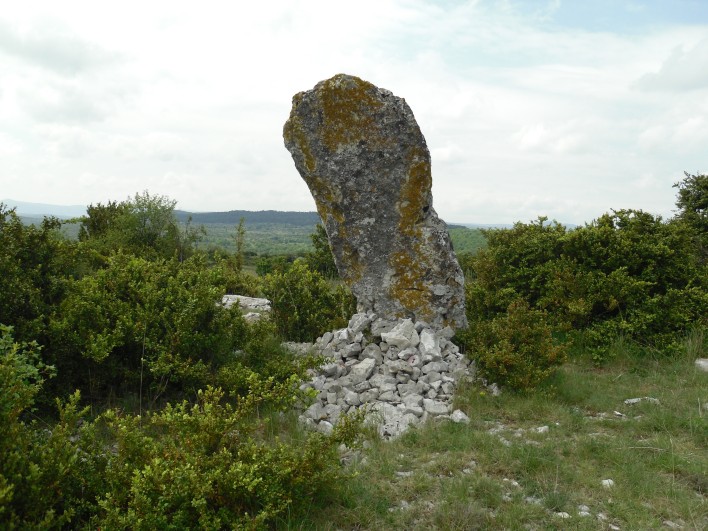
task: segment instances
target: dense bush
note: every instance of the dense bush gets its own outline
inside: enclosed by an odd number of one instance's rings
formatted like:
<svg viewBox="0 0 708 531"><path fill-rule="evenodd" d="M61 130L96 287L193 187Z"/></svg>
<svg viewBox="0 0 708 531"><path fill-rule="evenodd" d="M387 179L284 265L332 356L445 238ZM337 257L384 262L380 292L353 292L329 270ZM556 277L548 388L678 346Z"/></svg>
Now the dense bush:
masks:
<svg viewBox="0 0 708 531"><path fill-rule="evenodd" d="M273 255L264 255L259 257L256 263L256 272L258 276L262 277L269 274L276 274L274 273L282 274L290 268L295 259L293 256L279 255L271 256Z"/></svg>
<svg viewBox="0 0 708 531"><path fill-rule="evenodd" d="M78 393L60 408L59 421L49 429L22 421L42 384L41 369L34 347L14 344L8 328L3 328L0 338L0 526L5 529L26 528L76 528L83 527L117 529L261 528L272 524L282 515L302 513L311 506L313 496L323 500L343 475L336 450L341 443L352 445L361 432L354 420L341 424L330 437L317 433L289 432L295 440L278 439L279 427L257 412L269 409L285 412L300 398L297 376L280 382L251 375L247 393L234 402L226 401L222 390L210 388L199 392L197 404L181 403L143 417L109 410L94 421L82 420L88 410L78 410Z"/></svg>
<svg viewBox="0 0 708 531"><path fill-rule="evenodd" d="M113 201L104 204L90 205L87 209L87 215L79 219L80 223L79 240L103 256L119 250L149 259L167 259L175 257L182 261L192 255L196 244L203 235L203 229L192 227L190 219L181 229L175 214L176 201L160 195L152 196L146 191L120 203Z"/></svg>
<svg viewBox="0 0 708 531"><path fill-rule="evenodd" d="M708 261L708 174L690 174L685 171L685 178L673 186L679 190L676 204L678 208L677 219L686 224L691 228L698 248L701 261Z"/></svg>
<svg viewBox="0 0 708 531"><path fill-rule="evenodd" d="M314 250L306 254L305 259L310 269L319 273L327 279L332 279L339 278L338 272L331 249L326 231L322 224L317 224L315 230L311 237Z"/></svg>
<svg viewBox="0 0 708 531"><path fill-rule="evenodd" d="M216 377L217 384L231 394L241 395L248 391L250 379L254 377L276 381L283 382L293 377L307 379L307 370L321 365L324 360L319 356L297 353L283 345L275 324L271 319L261 318L247 327L242 349L235 353L234 358L219 368Z"/></svg>
<svg viewBox="0 0 708 531"><path fill-rule="evenodd" d="M341 285L332 288L322 275L309 269L303 260L298 260L289 268L283 272L266 275L263 280L263 291L266 297L271 300L272 317L280 334L292 341L313 341L325 332L345 326L355 309L354 299L350 292Z"/></svg>
<svg viewBox="0 0 708 531"><path fill-rule="evenodd" d="M153 399L173 383L184 389L195 388L208 382L212 371L227 360L232 353L244 341L246 325L237 307L227 311L219 303L224 292L225 277L219 267L206 268L203 257L197 256L180 263L176 260L149 260L118 253L109 258L105 268L72 283L51 324L51 360L59 371L64 392L80 387L89 398L105 397L107 393L122 395L138 392L142 385Z"/></svg>
<svg viewBox="0 0 708 531"><path fill-rule="evenodd" d="M665 221L642 211L622 210L606 214L589 224L572 230L540 218L538 222L528 224L518 223L511 229L485 231L489 247L463 261L468 283L467 306L470 320L503 316L509 304L518 298L525 300L531 308L548 311L550 323L558 330L580 330L600 360L611 342L620 335L648 346L670 350L684 331L702 321L708 313L707 271L698 254L693 231L687 224L675 220Z"/></svg>
<svg viewBox="0 0 708 531"><path fill-rule="evenodd" d="M457 336L465 345L470 355L476 360L482 376L491 381L518 390L530 390L536 387L548 377L566 358L566 346L554 342L551 329L546 320L546 313L540 310L532 309L524 299L516 299L508 307L506 312L491 319L478 319L470 321L468 329L460 332Z"/></svg>
<svg viewBox="0 0 708 531"><path fill-rule="evenodd" d="M76 515L83 511L82 492L87 480L83 478L75 435L80 415L77 408L78 394L67 404L60 407L59 419L50 429L36 421L27 424L26 419L42 386L45 377L52 375L52 368L44 365L40 358L37 344L14 343L11 327L0 326L0 527L5 529L28 528L44 529L66 527Z"/></svg>
<svg viewBox="0 0 708 531"><path fill-rule="evenodd" d="M191 528L223 529L264 527L286 512L297 513L310 505L313 497L325 495L342 476L335 449L344 441L352 445L351 434L341 429L328 437L313 432L296 441L267 440L258 434L266 426L252 414L264 400L277 403L282 407L292 406L292 381L284 385L261 384L234 406L223 402L221 392L211 388L199 393L198 403L192 406L186 403L168 407L142 421L134 417L121 417L112 412L104 416L110 431L118 437L118 454L111 457L106 468L109 494L100 496L98 524L110 528L186 529Z"/></svg>
<svg viewBox="0 0 708 531"><path fill-rule="evenodd" d="M43 340L47 321L56 304L61 300L64 294L66 279L74 274L74 256L71 246L64 241L59 233L60 222L53 218L46 218L40 226L24 225L13 209L9 210L0 202L0 323L14 327L15 336L22 341Z"/></svg>

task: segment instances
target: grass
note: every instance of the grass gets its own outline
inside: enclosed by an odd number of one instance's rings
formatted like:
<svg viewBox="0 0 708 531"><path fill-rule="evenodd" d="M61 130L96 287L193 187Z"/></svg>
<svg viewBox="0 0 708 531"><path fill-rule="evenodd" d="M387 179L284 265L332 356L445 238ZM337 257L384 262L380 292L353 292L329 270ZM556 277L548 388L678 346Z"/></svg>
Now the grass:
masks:
<svg viewBox="0 0 708 531"><path fill-rule="evenodd" d="M686 342L686 354L681 360L622 353L608 365L599 368L582 355L564 366L544 388L530 395L505 393L497 398L474 386L457 391L457 405L472 419L469 425L440 422L415 429L393 442L372 441L353 468L356 477L342 485L330 505L313 512L308 518L282 523L282 529L468 529L628 529L669 529L672 523L686 529L708 529L708 373L699 372L692 363L698 353L705 353L703 339L690 336ZM646 397L659 400L626 404L625 399ZM604 487L602 481L612 479L612 487Z"/></svg>

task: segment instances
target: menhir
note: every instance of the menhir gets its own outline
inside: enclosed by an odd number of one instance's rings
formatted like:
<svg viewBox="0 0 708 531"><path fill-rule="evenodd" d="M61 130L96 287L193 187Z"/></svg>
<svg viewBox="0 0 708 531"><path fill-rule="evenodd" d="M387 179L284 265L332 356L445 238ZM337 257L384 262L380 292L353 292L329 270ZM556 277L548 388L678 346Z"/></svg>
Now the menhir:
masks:
<svg viewBox="0 0 708 531"><path fill-rule="evenodd" d="M430 153L412 112L405 100L354 76L339 74L316 85L313 89L295 95L290 116L284 127L285 145L292 155L297 169L309 187L326 230L340 276L347 282L357 299L359 312L373 311L380 316L392 319L407 318L425 322L435 328L461 328L466 326L464 303L464 278L452 248L445 224L439 219L432 206L432 185Z"/></svg>

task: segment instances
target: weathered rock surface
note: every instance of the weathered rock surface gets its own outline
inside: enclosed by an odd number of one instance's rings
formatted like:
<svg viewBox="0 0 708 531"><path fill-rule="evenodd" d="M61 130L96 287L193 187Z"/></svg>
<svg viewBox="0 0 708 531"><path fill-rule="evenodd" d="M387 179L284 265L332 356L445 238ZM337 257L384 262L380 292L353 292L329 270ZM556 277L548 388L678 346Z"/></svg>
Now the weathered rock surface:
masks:
<svg viewBox="0 0 708 531"><path fill-rule="evenodd" d="M432 184L430 155L424 138L406 101L357 77L339 74L316 85L312 90L295 94L290 116L284 127L284 140L299 172L310 188L326 230L340 275L348 283L357 299L359 312L371 311L388 318L408 318L429 323L434 329L466 327L464 304L464 278L452 248L446 227L433 210L431 188Z"/></svg>
<svg viewBox="0 0 708 531"><path fill-rule="evenodd" d="M227 308L229 308L236 304L244 310L261 311L267 312L271 310L271 304L268 299L251 297L240 295L227 294L222 297L222 304Z"/></svg>
<svg viewBox="0 0 708 531"><path fill-rule="evenodd" d="M227 294L222 297L221 304L228 309L235 305L240 308L245 320L251 323L260 320L263 314L271 311L270 301L267 299L250 297L241 295Z"/></svg>
<svg viewBox="0 0 708 531"><path fill-rule="evenodd" d="M301 387L315 389L318 393L317 400L302 413L301 422L328 434L342 415L363 407L367 408L370 421L376 423L380 435L385 438L397 437L409 427L431 418L445 418L455 422L470 422L462 411L452 411L452 402L455 386L460 380L474 378L474 368L449 339L449 330L435 330L424 324L405 319L393 323L390 332L373 332L387 327L373 312L354 314L347 328L327 333L316 341L314 350L333 360L312 374L312 379ZM424 353L420 348L426 348L419 337L425 337L437 346L432 353Z"/></svg>

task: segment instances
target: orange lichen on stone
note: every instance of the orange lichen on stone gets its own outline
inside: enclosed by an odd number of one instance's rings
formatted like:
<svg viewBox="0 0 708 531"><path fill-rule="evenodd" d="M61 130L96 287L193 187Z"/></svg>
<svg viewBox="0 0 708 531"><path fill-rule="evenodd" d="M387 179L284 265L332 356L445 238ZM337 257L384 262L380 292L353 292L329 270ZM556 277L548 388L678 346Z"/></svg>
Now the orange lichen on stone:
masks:
<svg viewBox="0 0 708 531"><path fill-rule="evenodd" d="M430 299L430 292L423 281L427 269L416 254L416 248L405 251L399 251L392 254L390 264L394 272L389 291L391 297L399 301L404 308L411 313L425 318L429 318L431 300Z"/></svg>
<svg viewBox="0 0 708 531"><path fill-rule="evenodd" d="M396 206L400 216L399 223L399 230L404 234L419 236L415 230L417 225L424 219L426 208L430 208L429 201L429 195L432 185L431 169L429 155L425 149L417 148L411 150L408 155L409 160L408 165L410 169L402 186Z"/></svg>
<svg viewBox="0 0 708 531"><path fill-rule="evenodd" d="M330 151L336 151L345 145L357 143L361 141L371 142L382 139L373 113L382 106L381 102L376 98L376 86L357 77L340 74L324 82L319 91L321 99L323 114L322 134L323 142Z"/></svg>

